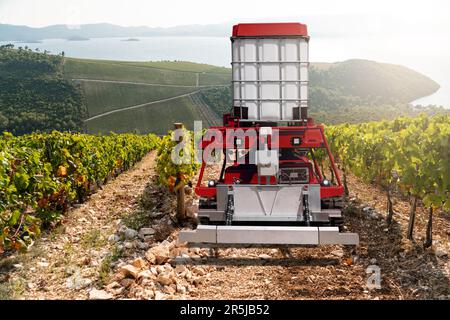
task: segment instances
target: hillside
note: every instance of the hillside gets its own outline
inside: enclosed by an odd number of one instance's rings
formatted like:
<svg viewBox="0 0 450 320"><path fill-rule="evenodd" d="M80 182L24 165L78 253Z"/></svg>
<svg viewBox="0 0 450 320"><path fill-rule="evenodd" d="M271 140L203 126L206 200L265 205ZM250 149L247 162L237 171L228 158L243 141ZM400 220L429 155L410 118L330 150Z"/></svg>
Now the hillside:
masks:
<svg viewBox="0 0 450 320"><path fill-rule="evenodd" d="M230 73L228 69L204 64L199 64L188 62L172 62L168 61L154 62L130 62L70 59L66 59L64 70L64 76L79 84L85 95L88 109L88 115L85 122L89 133L128 132L132 131L142 133L152 132L163 134L172 127L174 122L183 122L191 129L195 120L203 120L207 125L217 124L219 119L196 95L200 92L230 84Z"/></svg>
<svg viewBox="0 0 450 320"><path fill-rule="evenodd" d="M9 45L0 48L0 131L8 131L18 135L30 133L35 131L48 132L53 130L66 131L86 131L90 133L131 132L164 134L172 127L174 122L184 122L190 129L195 120L202 120L207 125L219 124L220 119L198 95L199 92L226 85L230 82L230 74L228 69L209 65L186 62L129 62L70 59L24 49L16 49Z"/></svg>
<svg viewBox="0 0 450 320"><path fill-rule="evenodd" d="M172 127L172 121L182 121L191 129L194 120L200 119L209 124L218 123L222 113L230 111L231 95L229 84L231 79L230 69L186 62L132 62L66 59L65 76L70 79L79 79L86 96L89 118L87 124L88 131L92 133L115 131L120 132L156 132L161 134ZM418 98L431 94L439 87L434 81L405 67L362 60L351 60L343 62L330 64L313 62L310 75L311 83L310 94L310 112L319 122L338 123L345 121L356 122L371 120L390 119L396 116L415 115L422 111L439 112L435 110L416 110L406 104ZM211 119L198 109L202 106L205 110L212 109L216 114L216 120ZM126 110L98 117L103 113L124 108ZM169 110L181 110L175 115L165 112ZM172 97L180 97L172 100L155 103L157 101L170 99ZM186 95L197 91L201 89L194 97ZM340 113L330 112L339 108Z"/></svg>
<svg viewBox="0 0 450 320"><path fill-rule="evenodd" d="M154 84L193 86L197 86L197 74L199 74L199 85L226 84L230 81L230 70L226 68L181 61L141 62L112 61L108 60L91 60L67 58L64 69L65 77L71 79L89 79L140 82Z"/></svg>
<svg viewBox="0 0 450 320"><path fill-rule="evenodd" d="M435 92L439 89L439 85L431 79L417 72L403 66L376 62L372 61L355 59L337 63L327 64L325 63L313 64L310 72L311 94L311 99L312 105L317 105L323 107L328 105L343 106L356 101L364 103L376 104L397 103L409 103L421 97L429 95Z"/></svg>
<svg viewBox="0 0 450 320"><path fill-rule="evenodd" d="M194 102L188 97L183 97L178 99L154 104L147 107L137 108L132 110L110 114L100 118L95 118L87 122L87 126L88 132L93 134L115 132L119 133L130 132L134 132L142 134L149 132L153 132L158 134L162 134L167 131L173 129L173 123L178 122L185 123L188 128L192 129L194 121L202 118L200 112Z"/></svg>
<svg viewBox="0 0 450 320"><path fill-rule="evenodd" d="M0 132L8 131L18 135L38 131L49 132L53 130L70 131L84 131L84 125L82 120L86 115L83 95L71 82L64 79L62 73L63 57L36 52L26 49L16 50L11 46L1 46L0 51Z"/></svg>
<svg viewBox="0 0 450 320"><path fill-rule="evenodd" d="M163 134L173 126L173 122L184 122L190 130L195 120L202 120L205 126L220 124L221 114L229 111L231 106L230 69L203 64L179 61L139 62L76 59L25 50L16 50L7 45L1 50L0 79L2 86L0 93L0 129L22 134L38 130L86 131L90 133L131 132ZM310 113L319 122L332 124L344 122L356 123L371 120L391 119L400 116L414 116L424 111L430 114L447 112L438 108L417 109L407 105L411 101L434 92L440 86L432 80L405 67L362 60L351 60L337 63L312 63L310 75Z"/></svg>

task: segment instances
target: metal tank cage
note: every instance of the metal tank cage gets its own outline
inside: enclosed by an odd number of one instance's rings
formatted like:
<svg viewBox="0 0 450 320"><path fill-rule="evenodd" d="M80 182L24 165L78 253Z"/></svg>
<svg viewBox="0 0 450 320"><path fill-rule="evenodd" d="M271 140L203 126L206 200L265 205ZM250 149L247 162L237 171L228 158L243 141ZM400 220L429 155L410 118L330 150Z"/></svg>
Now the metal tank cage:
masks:
<svg viewBox="0 0 450 320"><path fill-rule="evenodd" d="M251 101L256 103L257 107L257 118L261 120L261 102L279 102L279 119L276 121L304 122L307 118L308 98L302 98L301 85L306 85L308 97L309 74L307 80L301 80L301 71L303 66L309 69L309 36L301 37L307 42L306 51L306 61L282 61L281 44L283 39L296 38L300 37L285 36L274 36L264 38L256 37L245 37L231 38L232 44L237 39L251 39L256 40L256 61L241 61L241 50L237 50L238 54L237 61L235 61L233 46L232 47L232 73L234 78L236 65L239 66L239 80L232 80L233 92L233 115L239 117L241 121L255 121L255 119L248 119L248 108L243 106L243 102ZM260 61L259 53L261 48L261 41L268 39L278 39L278 61ZM261 64L277 64L279 67L279 80L261 80ZM262 83L279 83L279 94L280 98L276 99L261 99ZM282 75L282 66L292 64L298 64L298 80L283 80ZM289 99L283 98L283 85L288 83L298 83L298 99ZM243 83L255 83L257 87L257 99L243 99ZM246 65L256 65L256 74L257 78L254 80L242 80L242 67ZM283 102L297 102L297 106L293 111L293 119L283 119ZM236 99L234 90L237 83L239 87L240 97ZM299 59L302 53L300 41L296 45Z"/></svg>

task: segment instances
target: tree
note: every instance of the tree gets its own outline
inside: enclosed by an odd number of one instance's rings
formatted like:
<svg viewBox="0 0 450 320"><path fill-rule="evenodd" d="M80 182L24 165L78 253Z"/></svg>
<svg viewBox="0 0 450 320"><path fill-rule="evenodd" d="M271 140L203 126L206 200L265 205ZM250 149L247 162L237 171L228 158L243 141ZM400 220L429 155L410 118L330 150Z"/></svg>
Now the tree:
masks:
<svg viewBox="0 0 450 320"><path fill-rule="evenodd" d="M8 126L9 121L7 117L5 117L0 111L0 130L1 132L6 131L6 129Z"/></svg>

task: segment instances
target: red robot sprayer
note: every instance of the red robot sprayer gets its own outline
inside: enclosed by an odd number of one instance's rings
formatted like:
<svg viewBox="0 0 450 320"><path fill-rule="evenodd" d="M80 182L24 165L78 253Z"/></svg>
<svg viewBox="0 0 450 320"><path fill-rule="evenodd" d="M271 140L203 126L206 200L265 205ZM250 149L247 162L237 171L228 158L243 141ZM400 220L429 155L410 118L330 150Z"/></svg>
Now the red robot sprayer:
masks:
<svg viewBox="0 0 450 320"><path fill-rule="evenodd" d="M261 245L265 246L290 245L316 245L333 244L356 245L360 242L357 234L340 232L343 223L342 210L344 190L331 152L324 134L324 126L315 125L313 119L308 117L308 93L309 41L307 26L299 23L258 23L254 24L238 24L233 27L232 44L232 87L233 103L231 112L223 116L223 126L210 128L216 134L206 133L201 142L203 153L213 149L213 156L222 155L220 177L204 183L203 179L208 157L203 156L198 183L195 189L200 198L198 215L199 223L196 230L187 230L180 232L179 241L202 246L211 245L233 246L238 245ZM322 176L317 159L319 152L328 156L336 183L331 182Z"/></svg>

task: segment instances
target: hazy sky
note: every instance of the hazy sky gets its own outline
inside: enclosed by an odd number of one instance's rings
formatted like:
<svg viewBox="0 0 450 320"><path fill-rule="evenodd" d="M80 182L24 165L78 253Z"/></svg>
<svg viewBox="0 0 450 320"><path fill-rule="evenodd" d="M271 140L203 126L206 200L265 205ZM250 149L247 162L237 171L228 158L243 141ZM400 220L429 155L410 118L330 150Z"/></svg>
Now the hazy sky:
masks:
<svg viewBox="0 0 450 320"><path fill-rule="evenodd" d="M164 27L187 24L206 24L228 22L232 20L254 20L267 18L300 17L305 15L340 14L365 14L369 15L386 14L392 15L402 23L406 23L414 28L420 29L422 25L426 25L432 30L436 28L450 30L450 23L448 17L450 10L450 1L446 0L375 0L369 1L355 0L246 0L120 0L0 0L0 23L25 25L37 27L55 24L67 24L72 25L102 22L107 22L127 26L159 26Z"/></svg>

